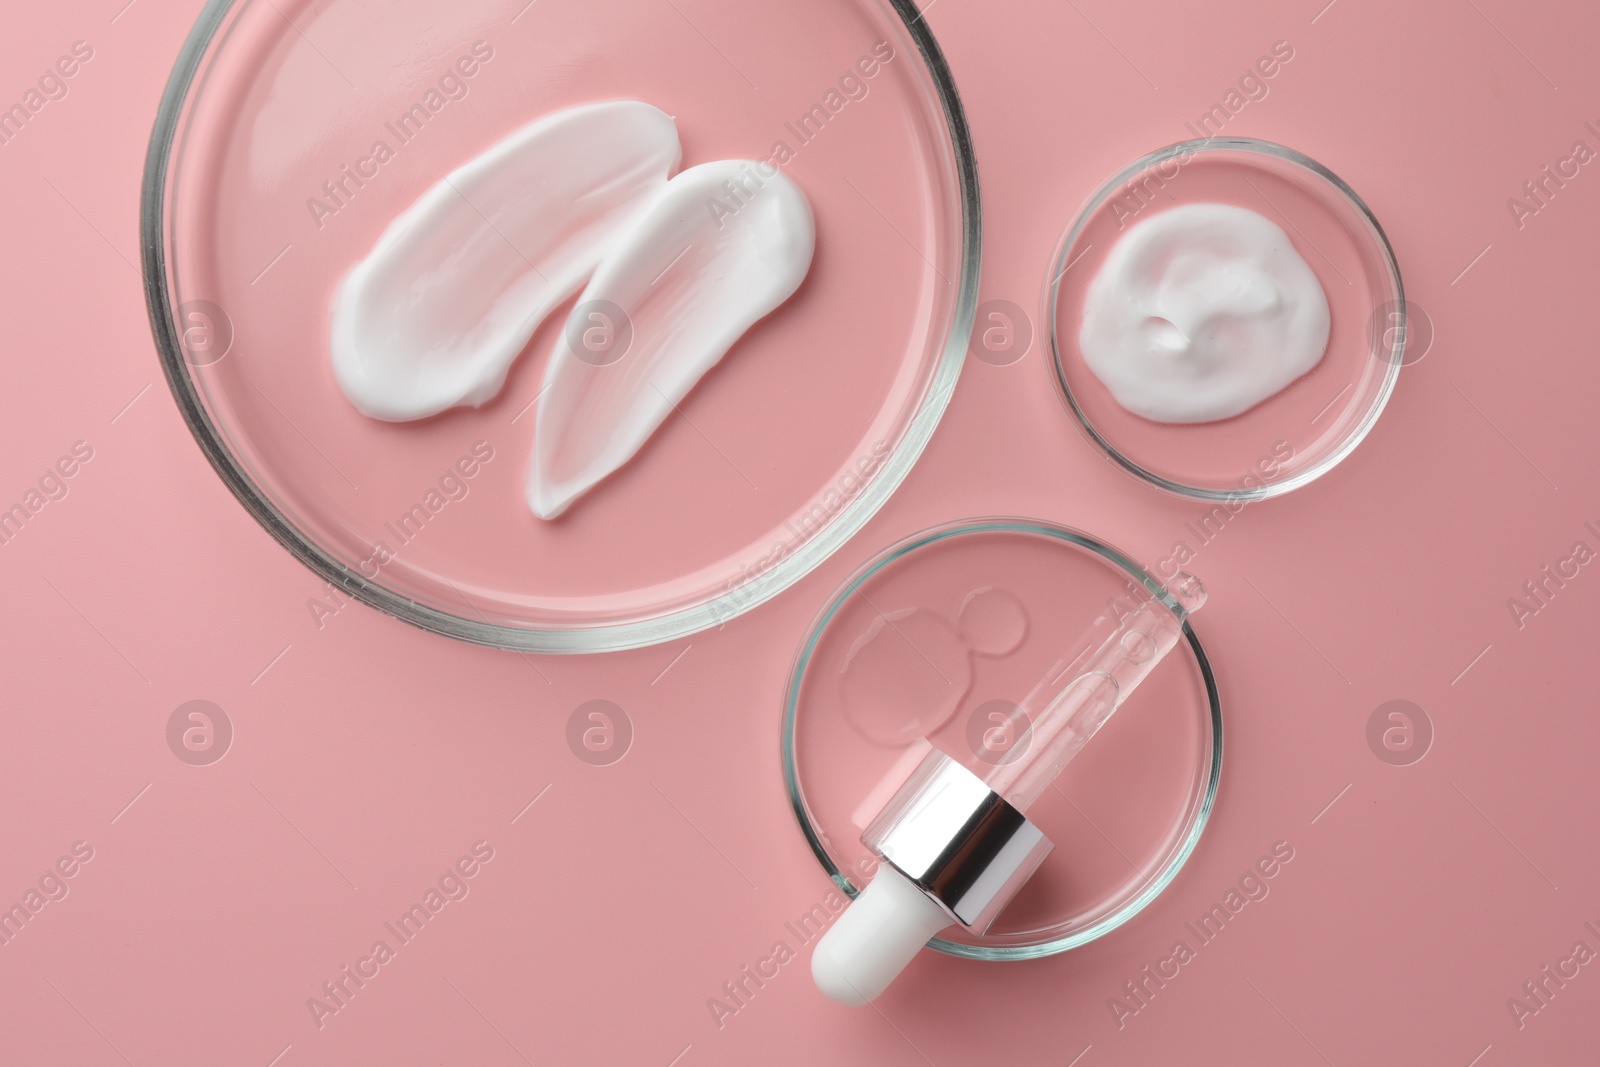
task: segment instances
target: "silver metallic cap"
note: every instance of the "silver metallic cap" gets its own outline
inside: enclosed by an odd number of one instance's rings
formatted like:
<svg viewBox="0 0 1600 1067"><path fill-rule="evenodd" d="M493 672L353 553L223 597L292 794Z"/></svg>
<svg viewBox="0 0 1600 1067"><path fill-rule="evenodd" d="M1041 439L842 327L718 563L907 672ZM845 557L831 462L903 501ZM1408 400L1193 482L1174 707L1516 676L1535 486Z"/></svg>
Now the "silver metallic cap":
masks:
<svg viewBox="0 0 1600 1067"><path fill-rule="evenodd" d="M1053 848L1052 843L1022 813L966 768L942 752L933 749L920 763L861 835L863 844L913 883L955 919L980 934L985 931Z"/></svg>

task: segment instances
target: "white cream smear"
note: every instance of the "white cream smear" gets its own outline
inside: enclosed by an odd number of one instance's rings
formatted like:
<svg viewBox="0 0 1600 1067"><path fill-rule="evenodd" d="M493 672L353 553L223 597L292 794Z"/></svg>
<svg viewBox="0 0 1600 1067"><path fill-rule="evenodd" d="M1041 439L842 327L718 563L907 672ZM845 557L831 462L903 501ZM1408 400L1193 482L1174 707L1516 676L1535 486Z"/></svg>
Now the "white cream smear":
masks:
<svg viewBox="0 0 1600 1067"><path fill-rule="evenodd" d="M369 255L347 274L334 296L331 314L331 357L336 380L348 398L364 415L391 421L420 419L456 406L479 406L500 392L509 369L541 322L576 291L665 185L682 154L673 118L639 101L615 101L577 107L550 114L516 131L439 182L389 225Z"/></svg>
<svg viewBox="0 0 1600 1067"><path fill-rule="evenodd" d="M1171 208L1134 225L1113 247L1086 292L1079 344L1085 362L1126 410L1163 423L1199 423L1234 417L1276 394L1317 365L1326 351L1330 327L1329 306L1320 282L1280 226L1252 210L1225 204L1190 204Z"/></svg>
<svg viewBox="0 0 1600 1067"><path fill-rule="evenodd" d="M811 264L816 236L809 202L796 184L776 169L749 161L729 160L695 166L673 178L617 243L594 273L548 363L537 409L533 461L526 488L527 502L534 513L549 520L631 458L701 378L751 326L789 298L803 281ZM595 307L624 314L632 337L624 350L597 359L591 352L578 352Z"/></svg>

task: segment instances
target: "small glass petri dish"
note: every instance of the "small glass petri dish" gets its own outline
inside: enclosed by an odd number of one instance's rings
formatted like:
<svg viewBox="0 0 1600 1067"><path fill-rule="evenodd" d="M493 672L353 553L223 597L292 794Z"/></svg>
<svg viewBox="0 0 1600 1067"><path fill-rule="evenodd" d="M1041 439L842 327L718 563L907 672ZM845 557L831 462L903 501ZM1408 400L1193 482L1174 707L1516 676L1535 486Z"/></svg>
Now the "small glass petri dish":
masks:
<svg viewBox="0 0 1600 1067"><path fill-rule="evenodd" d="M1044 302L1054 370L1069 409L1087 436L1124 470L1166 491L1207 500L1246 501L1278 496L1307 484L1336 466L1371 430L1395 386L1405 353L1406 304L1398 264L1380 224L1355 192L1333 172L1297 151L1261 140L1212 138L1175 144L1138 159L1113 176L1090 198L1061 241L1045 283ZM1078 342L1086 291L1125 228L1170 208L1193 203L1223 203L1255 210L1281 227L1320 281L1329 303L1331 324L1326 354L1316 366L1285 389L1237 416L1209 423L1169 424L1150 420L1124 409L1085 363Z"/></svg>
<svg viewBox="0 0 1600 1067"><path fill-rule="evenodd" d="M1008 751L991 731L1007 728L1007 713L1081 641L1098 616L1156 598L1175 610L1177 604L1158 581L1117 549L1071 528L1027 519L989 518L950 523L911 537L881 554L847 581L819 614L799 650L786 693L781 757L791 804L805 837L828 876L853 899L877 867L860 838L869 821L932 745L981 774ZM1039 869L984 936L950 928L930 946L952 955L991 961L1053 955L1099 938L1137 914L1172 881L1197 844L1216 797L1222 759L1222 718L1216 683L1197 635L1186 622L1182 640L1026 813L1056 846Z"/></svg>
<svg viewBox="0 0 1600 1067"><path fill-rule="evenodd" d="M147 300L162 367L188 425L222 480L270 533L321 576L374 607L430 630L486 645L551 653L638 647L717 625L774 596L829 556L879 509L916 461L947 404L966 351L979 273L976 169L959 99L926 22L900 0L812 0L757 4L388 0L379 19L365 0L210 0L185 44L164 95L147 159L141 221ZM800 291L745 335L630 462L552 523L535 518L522 500L545 361L572 304L559 308L535 335L498 396L485 405L402 425L365 419L343 397L328 366L328 312L333 289L397 215L449 172L526 123L561 107L638 97L677 117L685 167L727 157L773 161L807 193L817 220L816 258Z"/></svg>

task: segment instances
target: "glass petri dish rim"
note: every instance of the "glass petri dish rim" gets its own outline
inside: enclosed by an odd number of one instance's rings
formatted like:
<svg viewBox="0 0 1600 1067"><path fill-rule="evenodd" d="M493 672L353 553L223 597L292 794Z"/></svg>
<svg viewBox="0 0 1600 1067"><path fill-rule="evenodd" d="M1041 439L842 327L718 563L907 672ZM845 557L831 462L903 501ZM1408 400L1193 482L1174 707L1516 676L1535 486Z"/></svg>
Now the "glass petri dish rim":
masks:
<svg viewBox="0 0 1600 1067"><path fill-rule="evenodd" d="M1119 467L1151 485L1175 495L1213 501L1255 501L1282 495L1312 482L1336 466L1364 440L1388 402L1397 381L1404 357L1407 309L1401 273L1390 242L1375 215L1350 185L1328 168L1305 154L1277 143L1258 139L1213 137L1177 142L1138 158L1108 179L1085 203L1057 247L1045 284L1043 316L1051 352L1051 369L1058 388L1083 433ZM1390 301L1400 317L1398 330L1387 331L1395 340L1391 342L1382 384L1360 421L1328 456L1292 477L1264 485L1223 490L1191 485L1152 472L1118 450L1096 427L1074 397L1063 368L1058 331L1058 300L1068 255L1092 215L1129 178L1178 155L1228 149L1267 156L1293 163L1319 178L1340 193L1362 218L1385 266Z"/></svg>
<svg viewBox="0 0 1600 1067"><path fill-rule="evenodd" d="M912 0L876 0L895 15L914 44L945 121L959 208L959 275L946 339L923 398L900 441L869 486L841 510L823 531L763 574L706 601L651 617L592 626L550 629L499 624L446 611L399 594L338 559L298 528L249 474L210 415L189 372L173 316L173 288L165 234L170 223L168 183L172 160L194 87L231 14L252 0L208 0L182 47L161 98L146 155L140 203L140 255L147 311L162 371L185 422L212 468L242 505L292 555L320 577L373 608L425 630L472 643L506 650L559 653L615 651L649 646L719 625L773 598L815 568L859 531L901 484L921 454L948 405L965 358L977 302L981 256L981 216L976 159L962 103L942 51Z"/></svg>
<svg viewBox="0 0 1600 1067"><path fill-rule="evenodd" d="M781 734L781 760L790 806L813 853L838 888L853 900L860 891L830 857L811 819L798 776L794 742L800 684L824 630L853 593L879 571L920 548L954 537L983 532L1019 532L1049 536L1092 552L1121 569L1175 612L1182 610L1166 588L1136 562L1112 546L1072 527L1017 516L958 520L932 527L898 542L858 569L843 585L813 621L796 656L784 700L784 719ZM1155 878L1117 910L1081 930L1054 940L1032 945L982 946L932 938L927 947L955 957L995 961L1031 959L1054 955L1099 939L1137 915L1171 883L1190 857L1210 817L1219 785L1223 751L1223 731L1220 698L1210 661L1187 619L1182 628L1205 684L1211 724L1212 753L1204 791L1191 827Z"/></svg>

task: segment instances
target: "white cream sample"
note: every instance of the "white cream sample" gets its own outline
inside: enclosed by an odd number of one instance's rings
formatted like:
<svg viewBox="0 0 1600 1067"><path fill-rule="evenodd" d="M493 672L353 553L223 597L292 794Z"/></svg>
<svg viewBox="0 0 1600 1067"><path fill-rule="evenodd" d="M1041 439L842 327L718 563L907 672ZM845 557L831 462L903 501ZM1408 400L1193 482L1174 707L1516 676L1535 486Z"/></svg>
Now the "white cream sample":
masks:
<svg viewBox="0 0 1600 1067"><path fill-rule="evenodd" d="M334 295L331 317L331 356L336 379L349 400L366 416L393 421L423 418L459 405L480 406L499 392L510 367L542 320L582 285L608 250L662 188L682 155L673 118L648 104L625 100L586 105L552 113L518 130L443 179L389 225L371 252L349 272Z"/></svg>
<svg viewBox="0 0 1600 1067"><path fill-rule="evenodd" d="M1134 225L1115 244L1087 290L1078 342L1086 364L1125 409L1148 419L1166 423L1200 423L1238 415L1278 392L1318 364L1326 350L1330 327L1329 303L1317 277L1279 226L1252 210L1230 205L1206 203L1173 207Z"/></svg>
<svg viewBox="0 0 1600 1067"><path fill-rule="evenodd" d="M807 275L816 236L810 204L798 186L775 168L748 161L730 160L694 166L675 177L596 269L548 363L537 410L534 453L525 493L532 512L548 520L561 514L578 497L629 460L700 379L752 325L790 297ZM626 348L602 359L574 353L595 306L620 309L632 334Z"/></svg>

